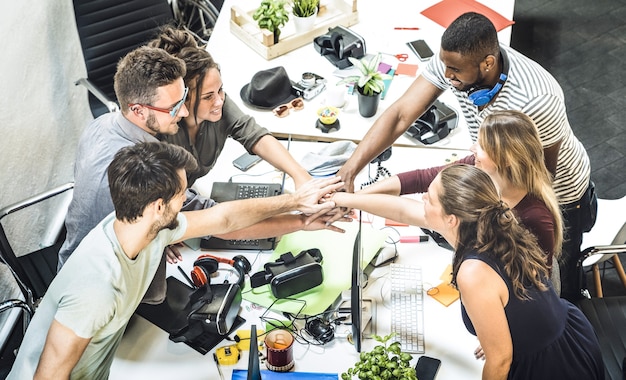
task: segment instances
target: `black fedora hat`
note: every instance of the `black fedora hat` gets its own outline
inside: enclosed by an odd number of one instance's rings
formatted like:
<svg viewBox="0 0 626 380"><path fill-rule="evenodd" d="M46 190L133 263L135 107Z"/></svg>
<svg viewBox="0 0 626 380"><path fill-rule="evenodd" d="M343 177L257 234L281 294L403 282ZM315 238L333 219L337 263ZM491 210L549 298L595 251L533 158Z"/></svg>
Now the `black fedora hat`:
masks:
<svg viewBox="0 0 626 380"><path fill-rule="evenodd" d="M277 67L257 72L252 78L250 82L241 88L240 95L245 104L250 107L260 109L271 110L282 104L284 104L297 97L292 92L291 82L283 66Z"/></svg>

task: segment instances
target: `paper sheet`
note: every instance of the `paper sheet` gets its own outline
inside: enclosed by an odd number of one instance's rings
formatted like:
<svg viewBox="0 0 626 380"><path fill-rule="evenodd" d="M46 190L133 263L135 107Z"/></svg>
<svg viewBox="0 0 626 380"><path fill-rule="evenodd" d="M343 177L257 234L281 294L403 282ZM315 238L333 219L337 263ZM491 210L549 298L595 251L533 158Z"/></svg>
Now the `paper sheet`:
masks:
<svg viewBox="0 0 626 380"><path fill-rule="evenodd" d="M509 20L492 9L474 0L444 0L420 12L425 16L442 26L446 28L457 18L462 14L470 11L482 14L491 20L497 31L499 31L515 23L513 21Z"/></svg>
<svg viewBox="0 0 626 380"><path fill-rule="evenodd" d="M327 230L313 231L300 231L283 236L268 260L274 261L282 254L290 251L295 255L304 250L315 248L320 249L323 257L322 264L324 279L322 284L312 289L293 296L297 301L287 299L279 300L272 304L277 299L272 294L268 284L251 290L248 280L242 298L267 308L272 306L272 310L284 312L297 313L302 309L301 313L308 315L316 315L326 310L344 290L351 289L351 272L353 248L359 225L357 221L342 223L337 225L347 231L343 234ZM368 223L362 223L363 268L369 263L382 246L389 232L375 229Z"/></svg>

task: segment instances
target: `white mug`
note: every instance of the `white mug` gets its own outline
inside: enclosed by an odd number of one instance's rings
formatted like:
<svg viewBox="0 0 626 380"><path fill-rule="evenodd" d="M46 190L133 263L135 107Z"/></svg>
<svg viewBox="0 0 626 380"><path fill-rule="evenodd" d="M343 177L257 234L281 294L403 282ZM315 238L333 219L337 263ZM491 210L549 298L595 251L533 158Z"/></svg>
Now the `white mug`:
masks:
<svg viewBox="0 0 626 380"><path fill-rule="evenodd" d="M347 86L340 85L339 86L331 87L326 91L326 105L335 107L340 108L344 106L346 99Z"/></svg>

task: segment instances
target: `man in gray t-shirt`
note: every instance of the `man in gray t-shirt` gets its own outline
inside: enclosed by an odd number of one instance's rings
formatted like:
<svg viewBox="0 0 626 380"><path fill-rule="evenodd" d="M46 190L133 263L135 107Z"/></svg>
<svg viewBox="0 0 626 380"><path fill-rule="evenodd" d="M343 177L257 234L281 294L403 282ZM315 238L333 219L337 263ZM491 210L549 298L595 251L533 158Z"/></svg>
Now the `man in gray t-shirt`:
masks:
<svg viewBox="0 0 626 380"><path fill-rule="evenodd" d="M190 213L179 213L186 198L186 172L198 168L192 155L183 148L167 143L151 142L132 145L121 149L114 157L106 172L115 211L104 218L83 240L50 285L28 328L12 369L8 376L9 380L41 378L68 379L107 379L115 352L128 322L154 278L166 246L190 238L224 233L245 228L273 216L294 211L311 214L323 212L333 206L332 202L318 203L321 198L343 185L338 178L312 180L299 188L295 193L266 198L226 202L215 207ZM180 87L173 87L166 90L176 97Z"/></svg>

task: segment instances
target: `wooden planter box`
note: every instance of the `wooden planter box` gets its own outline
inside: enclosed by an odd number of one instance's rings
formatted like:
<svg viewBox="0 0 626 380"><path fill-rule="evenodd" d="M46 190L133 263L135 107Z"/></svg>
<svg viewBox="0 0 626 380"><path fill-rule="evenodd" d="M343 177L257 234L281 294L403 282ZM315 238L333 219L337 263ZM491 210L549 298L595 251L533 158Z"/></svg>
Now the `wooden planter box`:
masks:
<svg viewBox="0 0 626 380"><path fill-rule="evenodd" d="M256 21L252 17L255 9L246 12L237 6L231 6L230 31L255 51L267 60L274 58L307 44L312 43L313 39L328 32L329 28L339 25L347 27L358 23L357 0L322 0L317 18L314 27L310 31L302 33L296 33L291 14L288 23L282 28L279 41L275 45L273 33L268 30L259 28Z"/></svg>

